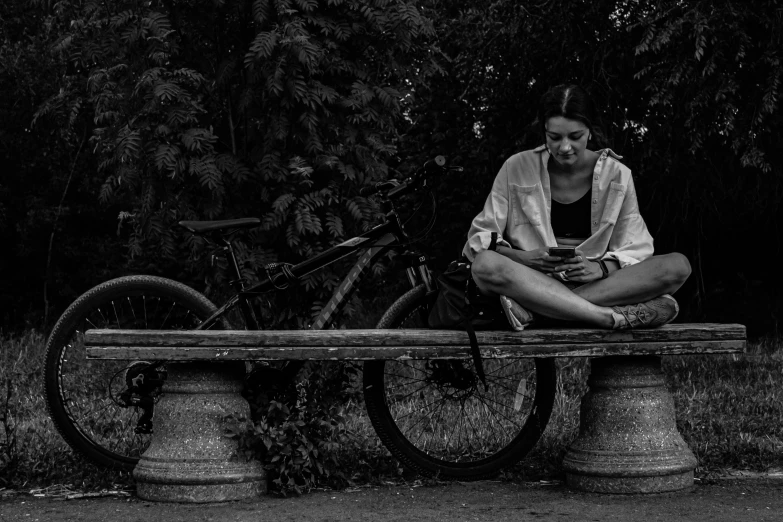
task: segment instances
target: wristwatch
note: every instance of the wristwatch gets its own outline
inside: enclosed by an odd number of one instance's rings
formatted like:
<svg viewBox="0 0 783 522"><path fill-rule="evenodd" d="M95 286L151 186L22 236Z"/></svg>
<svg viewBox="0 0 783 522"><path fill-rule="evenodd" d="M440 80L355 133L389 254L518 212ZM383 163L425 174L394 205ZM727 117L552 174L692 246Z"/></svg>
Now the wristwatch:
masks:
<svg viewBox="0 0 783 522"><path fill-rule="evenodd" d="M602 273L601 279L606 279L609 275L609 273L608 268L606 264L601 258L595 260L599 265L601 269Z"/></svg>

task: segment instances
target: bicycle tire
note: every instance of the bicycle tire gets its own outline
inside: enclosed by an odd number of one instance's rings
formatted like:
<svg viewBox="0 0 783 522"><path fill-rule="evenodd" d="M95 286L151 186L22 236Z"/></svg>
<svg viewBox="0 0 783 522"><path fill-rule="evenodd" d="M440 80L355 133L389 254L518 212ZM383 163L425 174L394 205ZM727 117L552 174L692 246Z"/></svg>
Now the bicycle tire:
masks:
<svg viewBox="0 0 783 522"><path fill-rule="evenodd" d="M122 406L116 402L117 387L125 386L128 369L144 362L86 360L83 344L83 332L88 328L177 329L193 329L216 310L216 306L202 294L181 283L161 277L140 275L122 277L105 282L87 291L69 306L57 321L48 339L45 354L44 386L47 408L57 430L73 449L94 463L106 467L131 471L148 444L151 436L133 432L142 410L135 406Z"/></svg>
<svg viewBox="0 0 783 522"><path fill-rule="evenodd" d="M445 479L476 480L493 477L503 468L514 464L523 458L537 442L547 424L553 407L556 384L556 371L553 359L487 359L483 360L488 386L486 390L474 374L472 360L467 358L456 362L403 360L399 361L368 361L364 364L363 387L367 412L377 434L389 451L404 465L424 475ZM423 285L410 290L391 305L379 322L376 328L426 328L427 295Z"/></svg>

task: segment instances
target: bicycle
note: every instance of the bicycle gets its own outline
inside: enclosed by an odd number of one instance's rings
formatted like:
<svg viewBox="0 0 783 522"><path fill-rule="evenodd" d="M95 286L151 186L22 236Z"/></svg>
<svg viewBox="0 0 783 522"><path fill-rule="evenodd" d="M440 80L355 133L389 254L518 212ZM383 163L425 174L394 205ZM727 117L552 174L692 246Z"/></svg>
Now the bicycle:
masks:
<svg viewBox="0 0 783 522"><path fill-rule="evenodd" d="M412 242L394 206L394 200L426 185L427 176L457 168L446 166L445 158L438 156L404 179L381 182L363 190L361 195L379 197L385 217L380 225L295 265L282 263L265 266L266 277L249 288L243 281L231 237L233 233L260 225L257 217L218 221L180 221L180 227L217 243L233 277L229 283L235 292L220 308L196 290L173 280L146 275L120 277L95 286L70 305L56 323L47 342L44 373L47 407L57 429L73 449L99 465L131 470L149 442L155 405L166 377L165 364L140 360L128 363L86 360L82 335L87 328L164 329L189 329L232 328L227 316L238 309L247 329L261 329L253 304L266 292L283 290L310 273L349 255L362 253L309 328L327 329L366 273L368 268L389 250L403 251L410 288L387 309L376 328L426 328L428 309L437 291L426 256L404 250ZM366 410L377 435L393 455L406 466L425 475L464 480L487 478L524 457L538 440L549 419L554 400L556 375L552 359L485 360L486 386L480 385L470 358L462 360L398 361L365 361L362 382ZM293 379L302 364L290 363L279 371L284 379ZM435 216L435 198L430 190L434 208L426 229L432 228Z"/></svg>

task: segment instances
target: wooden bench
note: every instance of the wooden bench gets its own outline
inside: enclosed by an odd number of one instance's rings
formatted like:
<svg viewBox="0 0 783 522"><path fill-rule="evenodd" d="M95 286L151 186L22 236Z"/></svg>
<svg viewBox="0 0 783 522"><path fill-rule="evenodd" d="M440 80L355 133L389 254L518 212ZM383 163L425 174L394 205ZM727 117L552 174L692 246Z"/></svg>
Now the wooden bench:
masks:
<svg viewBox="0 0 783 522"><path fill-rule="evenodd" d="M263 471L258 463L243 463L234 457L235 447L222 434L221 421L228 411L247 416L248 405L240 395L245 361L308 360L377 360L470 358L468 336L461 331L417 330L236 331L89 330L85 336L88 358L179 362L167 365L168 377L155 411L153 440L134 471L139 496L150 500L215 501L248 497L265 492ZM593 357L588 391L582 399L579 436L569 447L563 463L568 485L581 490L614 493L665 492L692 486L696 459L676 429L673 400L663 380L659 361L662 355L743 353L746 345L744 325L680 324L646 330L611 331L579 328L476 332L483 358Z"/></svg>

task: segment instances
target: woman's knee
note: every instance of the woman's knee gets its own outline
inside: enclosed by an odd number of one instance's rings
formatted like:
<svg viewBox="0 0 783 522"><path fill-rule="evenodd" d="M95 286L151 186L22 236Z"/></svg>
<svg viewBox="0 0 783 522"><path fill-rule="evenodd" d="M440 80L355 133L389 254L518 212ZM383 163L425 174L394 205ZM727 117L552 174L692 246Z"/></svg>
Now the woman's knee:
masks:
<svg viewBox="0 0 783 522"><path fill-rule="evenodd" d="M472 276L479 286L481 288L496 286L501 286L507 282L505 275L506 272L503 261L506 258L492 251L481 251L475 257L471 269Z"/></svg>
<svg viewBox="0 0 783 522"><path fill-rule="evenodd" d="M665 268L666 266L664 277L670 284L680 286L687 280L691 273L691 266L689 261L686 256L680 253L675 252L663 256L665 260Z"/></svg>

